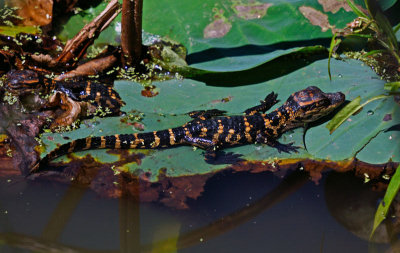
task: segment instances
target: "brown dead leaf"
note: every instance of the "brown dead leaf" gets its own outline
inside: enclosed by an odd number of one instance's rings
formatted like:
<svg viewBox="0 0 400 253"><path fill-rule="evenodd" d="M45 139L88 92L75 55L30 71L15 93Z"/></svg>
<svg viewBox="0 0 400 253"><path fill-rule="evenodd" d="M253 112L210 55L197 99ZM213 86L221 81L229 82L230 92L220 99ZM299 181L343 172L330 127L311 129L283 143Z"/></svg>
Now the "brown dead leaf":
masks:
<svg viewBox="0 0 400 253"><path fill-rule="evenodd" d="M339 11L341 7L342 8L348 12L352 10L351 8L347 3L347 1L343 0L344 1L332 0L318 0L318 1L323 7L324 12L330 12L335 13Z"/></svg>
<svg viewBox="0 0 400 253"><path fill-rule="evenodd" d="M18 101L11 105L6 102L4 103L0 102L0 135L2 136L0 142L0 177L4 176L19 175L26 175L32 165L36 163L39 158L39 156L35 149L38 144L35 138L39 133L46 121L46 118L50 115L46 112L42 112L28 113L24 112L21 103Z"/></svg>
<svg viewBox="0 0 400 253"><path fill-rule="evenodd" d="M344 1L336 0L318 0L318 1L323 7L324 12L330 12L334 13L338 12L342 7L345 11L349 12L353 10L351 8L347 3L347 1L343 0ZM361 6L356 4L355 4L363 13L368 14L368 11ZM350 1L354 3L354 1L352 1L350 0Z"/></svg>
<svg viewBox="0 0 400 253"><path fill-rule="evenodd" d="M239 5L234 6L235 11L239 17L246 20L257 19L261 18L265 16L268 9L273 4L269 3L261 3L257 4Z"/></svg>
<svg viewBox="0 0 400 253"><path fill-rule="evenodd" d="M53 0L6 0L5 3L9 6L18 8L16 14L22 18L21 23L27 26L31 26L40 25L38 26L48 25L52 21L53 5Z"/></svg>
<svg viewBox="0 0 400 253"><path fill-rule="evenodd" d="M208 25L205 28L203 32L203 37L206 38L219 38L223 37L229 32L232 27L232 25L229 21L224 18L218 18Z"/></svg>
<svg viewBox="0 0 400 253"><path fill-rule="evenodd" d="M328 16L325 14L311 7L305 6L301 6L300 8L299 6L299 10L303 15L303 16L309 20L311 24L321 27L322 32L325 32L330 29L335 30L333 26L329 24Z"/></svg>
<svg viewBox="0 0 400 253"><path fill-rule="evenodd" d="M88 111L88 106L90 106L88 102L83 102L75 101L62 92L58 91L52 95L49 99L48 107L60 107L63 112L55 118L50 127L50 129L56 129L56 128L69 126L73 123L80 118L81 115L85 116Z"/></svg>

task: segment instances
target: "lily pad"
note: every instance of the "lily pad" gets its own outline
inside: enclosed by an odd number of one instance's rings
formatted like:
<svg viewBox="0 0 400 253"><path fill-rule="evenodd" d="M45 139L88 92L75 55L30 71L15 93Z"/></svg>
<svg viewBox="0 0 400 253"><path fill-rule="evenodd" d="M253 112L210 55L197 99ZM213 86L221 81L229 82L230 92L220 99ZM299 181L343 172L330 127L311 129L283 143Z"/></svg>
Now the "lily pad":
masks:
<svg viewBox="0 0 400 253"><path fill-rule="evenodd" d="M139 122L144 125L144 131L153 131L178 126L190 120L186 113L194 110L213 109L225 110L230 114L240 114L246 109L255 105L271 91L277 92L282 103L290 94L296 91L312 85L320 87L324 92L331 92L342 91L349 101L360 95L366 98L384 93L384 82L369 68L354 60L332 62L333 81L330 81L327 72L327 60L320 60L290 74L276 79L251 85L228 88L207 86L204 83L188 79L182 80L173 80L155 83L159 90L159 95L150 98L141 96L141 92L143 88L140 84L128 81L115 81L115 88L127 104L122 110L131 114L143 113L143 119ZM243 159L268 163L273 163L277 160L289 158L298 159L302 158L339 160L355 157L373 163L381 163L389 160L400 161L400 149L393 143L398 143L399 134L391 132L383 133L386 128L400 123L398 115L399 106L391 98L388 101L377 101L368 105L363 111L351 118L352 122L347 122L331 135L325 126L326 122L311 128L306 132L305 138L306 150L303 141L303 129L296 129L283 134L279 141L283 143L294 142L294 145L301 147L299 153L283 154L265 145L254 144L230 148L223 151L242 155ZM156 181L161 170L168 176L179 176L217 172L228 165L209 165L204 160L203 151L199 149L195 150L187 145L177 148L154 150L131 150L130 152L142 153L143 157L140 163L131 163L121 169L127 169L133 173L142 172L148 172L151 181ZM53 149L57 143L63 143L68 142L64 138L74 139L92 135L98 136L125 133L140 132L131 124L127 124L123 117L97 118L84 121L80 129L60 134L47 133L40 136L48 151ZM80 157L89 154L102 162L109 162L119 160L118 153L110 153L105 150L91 150L74 154ZM384 121L383 117L388 114L392 114L391 120ZM388 138L390 133L392 139ZM377 140L380 144L376 145Z"/></svg>
<svg viewBox="0 0 400 253"><path fill-rule="evenodd" d="M289 50L299 47L321 44L329 45L333 27L342 28L357 16L348 9L341 8L334 13L330 11L324 11L324 7L316 1L252 1L212 0L176 1L165 0L157 1L151 0L144 2L143 17L143 30L148 33L170 38L184 45L188 51L187 61L193 67L200 69L219 71L232 71L252 68L280 55L287 54ZM85 10L70 18L60 35L65 39L72 38L84 24L88 22L104 9L105 2L98 6ZM113 23L104 31L96 41L97 45L106 43L118 44L121 30L120 23L120 15ZM318 13L321 18L313 20L302 12L303 7ZM319 24L323 18L326 28L322 29ZM143 34L146 41L149 34ZM359 4L363 1L355 1Z"/></svg>

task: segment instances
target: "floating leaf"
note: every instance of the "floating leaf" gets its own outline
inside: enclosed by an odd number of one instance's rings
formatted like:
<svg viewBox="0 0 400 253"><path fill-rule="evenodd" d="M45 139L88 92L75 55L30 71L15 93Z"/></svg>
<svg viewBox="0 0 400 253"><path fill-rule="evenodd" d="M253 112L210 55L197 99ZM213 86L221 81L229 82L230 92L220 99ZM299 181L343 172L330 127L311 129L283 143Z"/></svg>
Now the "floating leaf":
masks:
<svg viewBox="0 0 400 253"><path fill-rule="evenodd" d="M191 120L185 113L196 110L217 109L226 111L230 114L240 114L246 109L255 105L269 93L273 91L277 93L282 104L291 93L312 85L317 86L326 92L344 92L348 100L352 100L361 95L366 98L375 97L384 91L383 86L384 82L377 77L373 71L354 60L332 62L333 72L331 82L326 72L327 59L312 63L308 66L281 77L266 81L261 81L250 86L238 86L227 89L223 87L208 86L202 82L186 79L152 83L158 88L159 95L152 97L141 97L142 85L127 81L119 81L115 82L115 88L127 105L121 109L128 114L143 113L143 119L139 121L143 126L143 131L153 131L182 125ZM352 117L352 122L347 122L330 136L325 124L313 126L306 132L305 141L308 150L300 149L298 153L287 154L279 153L274 149L266 145L254 144L230 148L223 150L228 153L232 152L239 155L246 160L273 164L276 159L326 159L339 160L351 158L356 155L359 150L370 148L369 153L383 153L363 158L379 162L390 157L395 161L400 161L399 151L393 144L399 137L392 133L393 139L385 139L381 141L384 148L375 149L375 145L369 145L373 136L392 125L400 122L397 116L397 111L393 111L395 102L390 99L385 100L381 99L365 106L367 111L374 110L374 115L367 116L363 113ZM213 173L230 165L210 165L204 161L204 151L200 149L195 150L191 147L184 146L171 149L149 150L130 150L128 154L140 154L140 163L133 162L122 166L133 173L149 173L149 181L157 181L160 171L171 177L187 175ZM68 140L62 139L67 136L70 140L91 135L97 136L139 132L130 122L117 117L85 120L79 129L61 134L44 133L41 139L45 143L47 152L53 149L57 143L64 143ZM120 160L123 153L104 150L93 150L76 153L71 157L82 157L89 154L99 161L104 162L114 162ZM302 129L296 129L282 135L279 141L283 143L293 142L297 146L304 147ZM392 114L392 121L382 121L386 114ZM226 83L233 82L227 75ZM47 136L53 136L53 141L49 140ZM232 79L237 77L232 75ZM67 159L64 155L63 160Z"/></svg>

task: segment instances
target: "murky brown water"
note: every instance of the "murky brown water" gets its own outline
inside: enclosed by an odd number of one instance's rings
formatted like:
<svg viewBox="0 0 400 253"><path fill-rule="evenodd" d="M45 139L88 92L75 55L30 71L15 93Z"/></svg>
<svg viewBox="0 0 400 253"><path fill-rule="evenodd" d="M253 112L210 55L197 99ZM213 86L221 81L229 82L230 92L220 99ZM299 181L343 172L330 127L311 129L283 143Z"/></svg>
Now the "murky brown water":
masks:
<svg viewBox="0 0 400 253"><path fill-rule="evenodd" d="M325 175L318 186L309 180L307 174L299 171L290 173L283 180L269 172L256 174L244 173L228 173L218 174L207 182L203 195L198 200L189 200L189 210L177 210L166 207L160 203L140 203L133 199L105 199L84 188L40 180L30 181L23 179L14 179L9 182L7 178L0 178L0 252L192 252L391 252L389 243L368 243L367 239L377 202L382 194L371 191L360 179L356 179L349 174L341 174L334 172ZM380 236L380 242L388 242L386 238ZM386 234L385 228L379 232Z"/></svg>

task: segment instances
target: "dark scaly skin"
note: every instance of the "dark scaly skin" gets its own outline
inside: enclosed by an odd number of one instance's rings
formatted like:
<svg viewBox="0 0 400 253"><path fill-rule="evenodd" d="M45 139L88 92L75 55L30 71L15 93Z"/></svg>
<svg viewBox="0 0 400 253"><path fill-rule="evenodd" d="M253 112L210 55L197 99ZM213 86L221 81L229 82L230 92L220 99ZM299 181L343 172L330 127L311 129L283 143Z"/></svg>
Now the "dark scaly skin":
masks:
<svg viewBox="0 0 400 253"><path fill-rule="evenodd" d="M95 107L109 108L110 112L115 115L120 113L120 109L124 104L119 95L112 87L102 83L94 82L90 80L78 80L56 81L54 79L43 76L34 71L28 70L12 70L7 73L5 85L7 90L18 95L22 95L40 91L43 94L48 94L53 91L60 91L65 93L74 100L81 101L87 101Z"/></svg>
<svg viewBox="0 0 400 253"><path fill-rule="evenodd" d="M68 153L84 150L104 148L111 149L143 149L166 148L178 145L189 145L198 147L210 152L220 149L233 146L254 143L264 143L276 148L280 151L287 152L296 151L297 147L281 144L276 139L287 130L298 127L321 118L340 106L346 100L343 93L324 93L318 87L311 86L291 95L283 105L270 113L263 113L277 103L277 95L272 91L260 105L245 110L245 115L231 116L219 116L225 112L217 110L192 112L190 115L197 118L182 126L154 132L127 134L119 134L108 136L82 138L62 145L52 151L46 156L32 169L30 173L35 173L45 169L47 163L52 160Z"/></svg>

